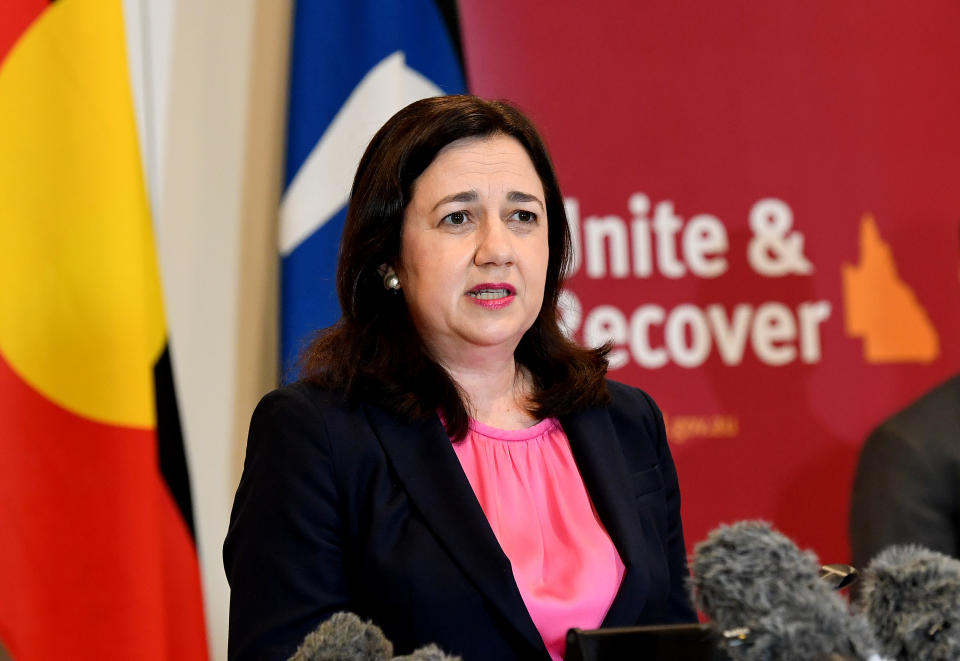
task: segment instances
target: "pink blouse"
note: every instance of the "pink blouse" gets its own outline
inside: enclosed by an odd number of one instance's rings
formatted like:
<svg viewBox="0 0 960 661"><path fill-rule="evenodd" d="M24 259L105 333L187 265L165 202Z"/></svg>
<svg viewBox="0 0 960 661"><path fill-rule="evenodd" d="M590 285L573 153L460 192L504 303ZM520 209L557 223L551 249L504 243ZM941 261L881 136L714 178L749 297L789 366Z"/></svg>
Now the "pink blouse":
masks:
<svg viewBox="0 0 960 661"><path fill-rule="evenodd" d="M497 539L512 565L514 576L523 600L553 659L560 661L565 651L565 634L570 627L598 628L613 602L624 573L624 566L617 551L595 512L572 454L567 437L556 419L549 419L523 430L501 430L471 420L465 440L454 444L454 449Z"/></svg>

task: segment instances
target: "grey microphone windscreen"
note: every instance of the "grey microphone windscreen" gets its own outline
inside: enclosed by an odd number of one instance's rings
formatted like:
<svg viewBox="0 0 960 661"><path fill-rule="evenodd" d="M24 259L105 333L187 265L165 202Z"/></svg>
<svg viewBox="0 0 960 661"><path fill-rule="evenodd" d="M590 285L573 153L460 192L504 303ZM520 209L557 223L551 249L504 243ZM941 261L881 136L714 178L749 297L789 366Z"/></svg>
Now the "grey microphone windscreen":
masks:
<svg viewBox="0 0 960 661"><path fill-rule="evenodd" d="M864 571L858 603L871 624L883 655L896 660L916 659L922 661L932 661L960 659L960 560L914 545L902 545L887 548L875 557Z"/></svg>
<svg viewBox="0 0 960 661"><path fill-rule="evenodd" d="M431 644L417 649L409 655L395 657L393 661L462 661L460 656L452 656L445 653L435 644Z"/></svg>
<svg viewBox="0 0 960 661"><path fill-rule="evenodd" d="M393 655L393 644L386 638L381 629L369 621L365 622L353 613L338 612L322 623L312 632L307 635L300 646L289 661L388 661Z"/></svg>
<svg viewBox="0 0 960 661"><path fill-rule="evenodd" d="M696 545L691 565L691 587L695 605L709 616L720 632L744 628L749 630L742 640L732 640L727 650L733 658L745 661L768 659L812 660L837 655L852 658L868 659L877 647L865 619L851 614L844 599L817 577L821 566L812 552L803 552L788 538L763 521L744 521L728 526L721 526L710 533L706 540Z"/></svg>

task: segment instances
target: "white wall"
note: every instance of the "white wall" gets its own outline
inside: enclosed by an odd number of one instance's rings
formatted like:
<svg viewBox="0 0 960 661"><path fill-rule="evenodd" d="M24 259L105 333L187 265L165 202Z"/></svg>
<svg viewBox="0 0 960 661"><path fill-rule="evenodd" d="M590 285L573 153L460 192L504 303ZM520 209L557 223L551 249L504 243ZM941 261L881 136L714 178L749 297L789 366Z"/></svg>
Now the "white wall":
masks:
<svg viewBox="0 0 960 661"><path fill-rule="evenodd" d="M207 0L203 2L124 0L131 67L147 175L156 225L174 369L191 477L211 658L226 659L228 590L222 566L221 547L241 466L247 422L258 397L275 385L277 369L276 256L276 211L279 205L286 103L290 0Z"/></svg>

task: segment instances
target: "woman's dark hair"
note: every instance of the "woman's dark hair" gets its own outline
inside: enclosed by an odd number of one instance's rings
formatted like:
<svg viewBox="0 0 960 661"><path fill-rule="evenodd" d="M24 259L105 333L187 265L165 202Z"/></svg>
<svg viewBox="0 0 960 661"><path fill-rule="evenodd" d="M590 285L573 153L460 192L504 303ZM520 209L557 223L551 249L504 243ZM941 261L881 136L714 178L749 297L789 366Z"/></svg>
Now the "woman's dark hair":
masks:
<svg viewBox="0 0 960 661"><path fill-rule="evenodd" d="M501 134L513 137L525 148L543 185L546 201L549 255L543 303L538 316L515 350L515 362L529 371L533 385L530 413L539 418L559 416L607 402L605 349L585 349L567 339L558 327L557 306L562 280L571 256L571 240L560 190L547 150L531 121L509 103L462 95L430 98L412 103L395 114L374 136L361 159L353 184L340 250L336 284L343 317L333 326L320 332L301 356L301 377L324 387L344 392L349 400L372 402L387 408L406 420L422 419L441 411L445 417L447 433L458 440L467 432L468 416L461 391L446 371L428 355L408 313L402 293L385 289L380 267L398 261L404 212L412 196L414 183L445 146L462 138L482 138Z"/></svg>

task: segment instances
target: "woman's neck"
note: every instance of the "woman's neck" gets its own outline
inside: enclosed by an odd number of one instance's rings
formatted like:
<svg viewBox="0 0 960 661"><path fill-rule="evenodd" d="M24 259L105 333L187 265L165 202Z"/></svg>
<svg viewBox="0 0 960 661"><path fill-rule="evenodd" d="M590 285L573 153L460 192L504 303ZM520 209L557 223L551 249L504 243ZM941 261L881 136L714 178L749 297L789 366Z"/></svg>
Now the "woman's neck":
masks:
<svg viewBox="0 0 960 661"><path fill-rule="evenodd" d="M463 391L467 399L466 404L470 416L476 420L492 427L503 429L524 429L538 422L527 410L530 394L532 389L529 376L525 369L517 367L512 355L501 360L470 364L459 361L455 362L441 362L442 366Z"/></svg>

